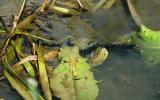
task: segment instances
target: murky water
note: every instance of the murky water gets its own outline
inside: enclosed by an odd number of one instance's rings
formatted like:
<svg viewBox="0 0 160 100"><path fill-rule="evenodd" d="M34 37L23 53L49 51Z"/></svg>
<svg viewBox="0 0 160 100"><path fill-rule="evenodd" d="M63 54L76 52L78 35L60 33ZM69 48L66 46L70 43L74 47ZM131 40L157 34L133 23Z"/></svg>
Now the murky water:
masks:
<svg viewBox="0 0 160 100"><path fill-rule="evenodd" d="M159 100L160 98L160 73L160 69L159 65L151 66L146 65L141 58L141 57L135 50L131 49L123 49L116 48L112 49L109 49L109 55L106 61L101 65L96 68L94 72L96 78L99 82L98 86L99 86L100 91L99 96L97 100ZM22 98L16 93L14 89L10 89L5 87L5 85L0 87L0 96L7 100L21 100Z"/></svg>
<svg viewBox="0 0 160 100"><path fill-rule="evenodd" d="M22 100L22 97L18 94L17 93L14 89L9 87L6 83L2 82L0 84L0 99L4 98L2 99L7 100Z"/></svg>
<svg viewBox="0 0 160 100"><path fill-rule="evenodd" d="M97 67L95 71L95 75L96 79L100 81L99 83L100 93L98 99L99 100L160 100L160 67L159 65L149 66L145 64L141 57L135 50L131 49L127 49L113 48L114 49L109 49L109 55L107 59L101 66ZM103 42L107 42L115 40L116 38L120 36L128 33L134 30L135 30L135 25L131 17L125 11L122 5L120 4L124 4L122 2L118 2L109 10L101 10L89 17L93 27L99 34L97 38L98 39ZM140 6L141 2L136 4L138 4L136 8L140 9L141 16L145 19L143 19L144 23L156 29L160 29L160 25L157 20L159 19L159 18L153 15L154 17L154 22L153 20L149 18L149 14L159 14L159 12L155 13L150 13L153 11L148 8L149 3L145 4L148 6ZM0 97L4 97L4 99L9 100L20 100L21 98L15 91L8 89L4 87L0 87ZM146 10L150 12L148 13L144 12L143 8L147 8ZM155 6L155 7L151 7L155 9L157 8L160 6ZM136 2L143 1L145 0L140 0ZM157 0L155 0L155 2L160 2Z"/></svg>
<svg viewBox="0 0 160 100"><path fill-rule="evenodd" d="M160 68L157 64L157 66L147 66L143 61L139 55L133 50L119 49L113 49L109 50L109 56L105 63L103 65L99 66L95 72L95 73L97 80L103 80L99 83L100 93L98 100L159 100L160 98L159 90L160 88L160 74L159 72Z"/></svg>
<svg viewBox="0 0 160 100"><path fill-rule="evenodd" d="M109 54L108 58L103 65L99 66L95 72L96 79L102 81L99 83L100 93L98 100L160 100L160 68L159 64L151 66L145 64L142 58L136 51L136 50L131 49L127 49L113 48L114 49L109 49ZM104 11L106 10L99 11L94 15L93 19L95 20L93 26L100 34L101 36L98 38L104 41L103 42L111 41L124 34L126 34L134 30L136 30L136 26L132 19L130 15L126 13L124 8L120 4L124 4L124 2L118 2L117 4L112 7L109 11ZM158 11L152 9L157 9L158 7L159 6L152 7L154 6L149 4L151 4L151 0L146 0L146 3L144 0L140 0L133 4L138 8L141 17L145 25L148 25L150 28L155 29L160 29L160 25L156 22L160 21L159 17L159 13ZM160 0L155 0L153 4L160 1ZM153 21L150 15L152 14L154 17Z"/></svg>

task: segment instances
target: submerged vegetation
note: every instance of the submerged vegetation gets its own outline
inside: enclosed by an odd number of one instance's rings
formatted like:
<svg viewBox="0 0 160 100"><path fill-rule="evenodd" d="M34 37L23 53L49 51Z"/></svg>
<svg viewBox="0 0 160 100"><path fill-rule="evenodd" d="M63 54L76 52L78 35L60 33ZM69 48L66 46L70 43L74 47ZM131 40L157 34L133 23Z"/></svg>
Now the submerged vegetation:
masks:
<svg viewBox="0 0 160 100"><path fill-rule="evenodd" d="M140 30L136 32L132 32L124 36L120 37L120 39L113 41L109 43L103 43L96 41L96 36L101 34L94 30L94 29L86 19L82 17L82 15L89 14L93 14L103 7L105 10L109 10L116 1L116 0L46 0L35 0L35 3L28 0L20 0L24 2L17 0L10 2L6 1L6 6L11 3L16 7L17 2L19 2L14 12L6 10L0 12L0 20L1 24L0 28L1 40L0 46L1 46L0 54L2 71L1 76L1 81L7 79L13 88L26 100L51 100L57 98L64 100L96 100L98 96L99 92L98 83L94 76L94 71L90 70L101 64L105 61L108 56L107 48L124 46L129 47L135 47L142 55L147 62L156 63L160 63L159 53L160 39L160 31L154 31L146 27L141 20L130 0L127 0L127 4L129 11Z"/></svg>

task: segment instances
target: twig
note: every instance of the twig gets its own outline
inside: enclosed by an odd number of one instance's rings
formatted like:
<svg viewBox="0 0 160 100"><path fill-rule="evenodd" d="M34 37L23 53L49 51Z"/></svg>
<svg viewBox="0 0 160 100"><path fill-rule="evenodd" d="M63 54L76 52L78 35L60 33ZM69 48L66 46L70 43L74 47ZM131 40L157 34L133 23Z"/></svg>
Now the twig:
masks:
<svg viewBox="0 0 160 100"><path fill-rule="evenodd" d="M132 17L135 21L138 26L140 27L142 23L142 21L139 15L135 9L133 5L130 0L127 0L128 5L130 13L131 13Z"/></svg>
<svg viewBox="0 0 160 100"><path fill-rule="evenodd" d="M80 0L76 0L80 7L83 8L84 8Z"/></svg>
<svg viewBox="0 0 160 100"><path fill-rule="evenodd" d="M22 64L29 61L36 60L37 60L37 56L35 55L32 55L28 56L22 59L11 67L14 68L21 65Z"/></svg>
<svg viewBox="0 0 160 100"><path fill-rule="evenodd" d="M56 0L52 0L51 2L52 2L50 6L51 9L55 4Z"/></svg>
<svg viewBox="0 0 160 100"><path fill-rule="evenodd" d="M14 16L13 26L11 32L8 32L6 31L8 34L4 42L0 51L1 51L0 54L0 59L2 57L7 47L12 36L16 29L17 25L18 22L23 10L26 3L26 0L24 0L20 11L18 16Z"/></svg>

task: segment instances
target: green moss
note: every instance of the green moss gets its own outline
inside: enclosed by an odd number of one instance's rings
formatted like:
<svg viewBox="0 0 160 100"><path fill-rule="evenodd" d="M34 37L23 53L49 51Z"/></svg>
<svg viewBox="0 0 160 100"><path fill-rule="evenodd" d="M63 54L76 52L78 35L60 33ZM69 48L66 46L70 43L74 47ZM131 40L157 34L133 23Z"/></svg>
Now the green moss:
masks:
<svg viewBox="0 0 160 100"><path fill-rule="evenodd" d="M71 47L65 46L61 48L59 55L59 57L58 57L60 61L59 65L52 71L52 76L51 74L50 82L51 88L54 93L54 95L62 99L63 100L94 100L97 98L99 90L98 89L97 82L94 78L93 72L90 71L90 67L91 68L88 63L87 63L85 58L84 58L79 55L79 51L78 47L75 46Z"/></svg>

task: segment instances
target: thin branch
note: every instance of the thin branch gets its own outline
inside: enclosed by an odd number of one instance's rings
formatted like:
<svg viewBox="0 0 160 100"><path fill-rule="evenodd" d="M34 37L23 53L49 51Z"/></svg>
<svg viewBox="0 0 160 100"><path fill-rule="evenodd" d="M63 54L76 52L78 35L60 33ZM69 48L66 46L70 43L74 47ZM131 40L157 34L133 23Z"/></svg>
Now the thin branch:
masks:
<svg viewBox="0 0 160 100"><path fill-rule="evenodd" d="M8 46L10 40L12 36L16 29L17 25L18 22L23 10L26 3L26 0L24 0L20 11L18 16L14 16L14 20L13 25L11 32L9 32L4 42L0 51L0 59L2 57L5 51ZM7 32L7 31L6 30L6 32Z"/></svg>
<svg viewBox="0 0 160 100"><path fill-rule="evenodd" d="M131 1L129 0L127 0L128 5L130 13L131 13L132 17L135 21L138 26L140 27L142 25L142 21L139 15L135 9Z"/></svg>

